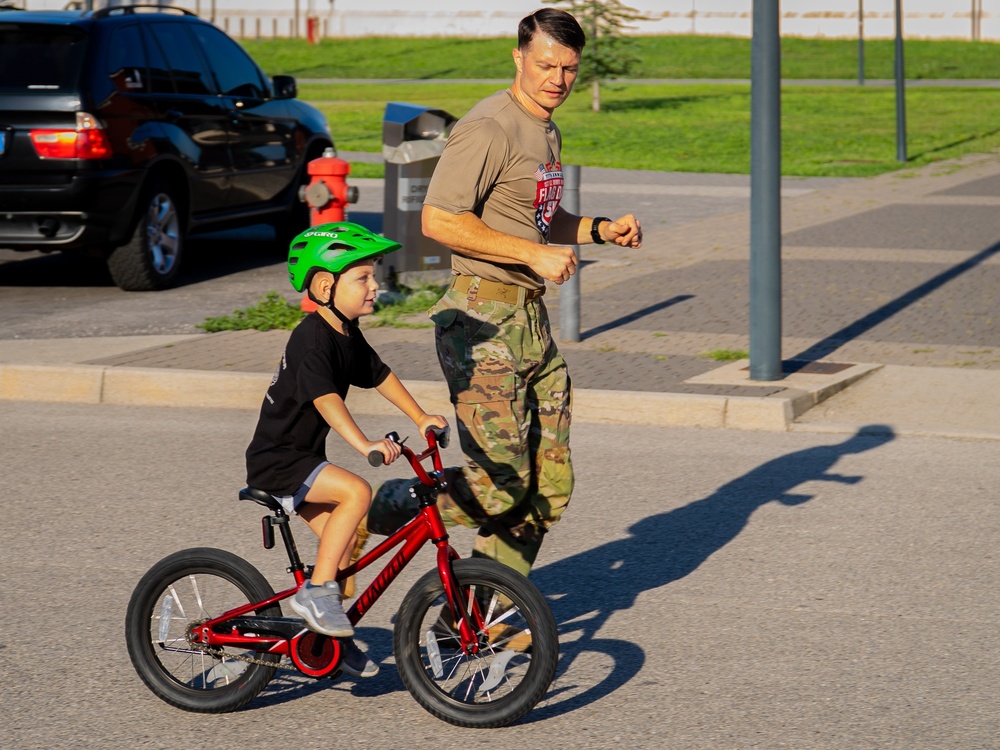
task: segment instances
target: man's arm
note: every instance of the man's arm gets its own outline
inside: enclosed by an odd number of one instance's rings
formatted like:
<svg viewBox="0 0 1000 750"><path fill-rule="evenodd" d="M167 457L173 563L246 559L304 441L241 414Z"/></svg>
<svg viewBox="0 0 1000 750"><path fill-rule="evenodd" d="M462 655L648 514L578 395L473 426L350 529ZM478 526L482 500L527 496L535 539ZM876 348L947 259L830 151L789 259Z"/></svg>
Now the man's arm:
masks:
<svg viewBox="0 0 1000 750"><path fill-rule="evenodd" d="M422 215L422 228L424 235L462 255L494 263L517 264L527 265L541 277L558 284L562 283L575 273L577 264L575 256L571 249L563 245L544 245L510 235L491 229L477 215L470 213L453 214L429 205L424 205Z"/></svg>
<svg viewBox="0 0 1000 750"><path fill-rule="evenodd" d="M571 245L589 244L594 241L591 234L593 218L574 215L565 210L560 206L553 217L550 226L550 242ZM637 248L641 247L642 233L640 221L633 215L628 214L615 221L601 221L598 226L598 235L606 242L610 242L620 246Z"/></svg>

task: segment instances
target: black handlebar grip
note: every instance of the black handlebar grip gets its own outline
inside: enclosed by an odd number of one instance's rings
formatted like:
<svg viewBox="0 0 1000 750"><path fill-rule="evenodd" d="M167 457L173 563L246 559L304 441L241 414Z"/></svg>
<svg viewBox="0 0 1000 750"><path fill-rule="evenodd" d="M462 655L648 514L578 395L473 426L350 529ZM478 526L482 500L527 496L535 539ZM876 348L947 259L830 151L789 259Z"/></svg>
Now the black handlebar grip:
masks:
<svg viewBox="0 0 1000 750"><path fill-rule="evenodd" d="M433 426L428 428L427 434L434 433L438 447L447 449L450 437L450 429L446 428L438 428Z"/></svg>
<svg viewBox="0 0 1000 750"><path fill-rule="evenodd" d="M368 461L371 467L378 467L384 464L384 458L383 454L379 451L375 450L368 454Z"/></svg>

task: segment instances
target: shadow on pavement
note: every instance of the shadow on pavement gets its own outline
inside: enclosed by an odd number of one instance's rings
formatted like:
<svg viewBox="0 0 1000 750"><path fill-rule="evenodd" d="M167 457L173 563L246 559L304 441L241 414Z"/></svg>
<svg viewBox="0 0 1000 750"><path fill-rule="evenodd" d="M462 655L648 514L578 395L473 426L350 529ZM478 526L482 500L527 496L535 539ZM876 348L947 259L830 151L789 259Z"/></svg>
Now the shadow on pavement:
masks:
<svg viewBox="0 0 1000 750"><path fill-rule="evenodd" d="M200 235L187 240L184 247L180 274L174 286L177 288L283 262L287 256L287 248L279 247L270 228L263 226L254 226L243 229ZM48 253L4 251L0 259L0 286L35 287L115 287L104 260L75 253Z"/></svg>
<svg viewBox="0 0 1000 750"><path fill-rule="evenodd" d="M587 331L581 335L581 339L585 340L607 331L637 320L666 308L694 298L695 295L687 294L682 295L677 295L669 299L661 301L624 316L600 325Z"/></svg>
<svg viewBox="0 0 1000 750"><path fill-rule="evenodd" d="M629 528L629 536L563 559L532 572L532 579L549 600L560 628L561 652L558 675L565 675L576 657L589 652L600 652L613 659L614 665L602 682L592 685L563 685L561 692L581 690L562 701L558 692L548 694L548 703L529 714L526 721L540 721L597 701L611 693L637 675L646 660L641 644L608 637L606 625L613 614L630 610L640 594L684 578L737 537L757 509L773 501L789 507L806 503L814 496L793 492L802 483L825 481L846 484L858 484L864 477L834 473L832 469L842 456L877 449L896 438L892 428L886 425L867 425L842 443L797 451L772 460L718 488L711 495L674 510L644 518Z"/></svg>
<svg viewBox="0 0 1000 750"><path fill-rule="evenodd" d="M857 338L940 288L950 281L982 264L1000 251L1000 243L996 243L963 262L948 269L830 335L790 358L794 360L815 361L827 357L846 343Z"/></svg>

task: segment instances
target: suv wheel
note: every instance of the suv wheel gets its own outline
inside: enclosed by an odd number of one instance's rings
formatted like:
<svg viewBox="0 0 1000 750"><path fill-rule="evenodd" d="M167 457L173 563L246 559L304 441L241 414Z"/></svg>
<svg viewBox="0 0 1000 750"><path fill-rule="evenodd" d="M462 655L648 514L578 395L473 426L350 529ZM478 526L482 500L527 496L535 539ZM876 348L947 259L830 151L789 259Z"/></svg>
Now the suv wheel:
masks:
<svg viewBox="0 0 1000 750"><path fill-rule="evenodd" d="M128 243L115 249L108 258L107 262L112 278L119 287L126 291L152 291L170 287L178 274L184 241L179 202L174 188L166 182L154 181L144 192L139 204L139 214L133 236Z"/></svg>

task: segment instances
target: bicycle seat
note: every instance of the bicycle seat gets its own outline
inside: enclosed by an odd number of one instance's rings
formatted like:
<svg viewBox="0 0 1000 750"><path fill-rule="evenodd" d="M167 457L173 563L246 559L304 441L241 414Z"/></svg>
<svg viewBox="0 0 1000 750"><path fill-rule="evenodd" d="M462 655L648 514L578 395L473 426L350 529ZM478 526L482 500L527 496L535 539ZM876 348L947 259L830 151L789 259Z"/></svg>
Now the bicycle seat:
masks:
<svg viewBox="0 0 1000 750"><path fill-rule="evenodd" d="M281 505L275 500L271 494L265 491L250 487L246 487L239 492L239 499L252 501L273 511L281 510Z"/></svg>

